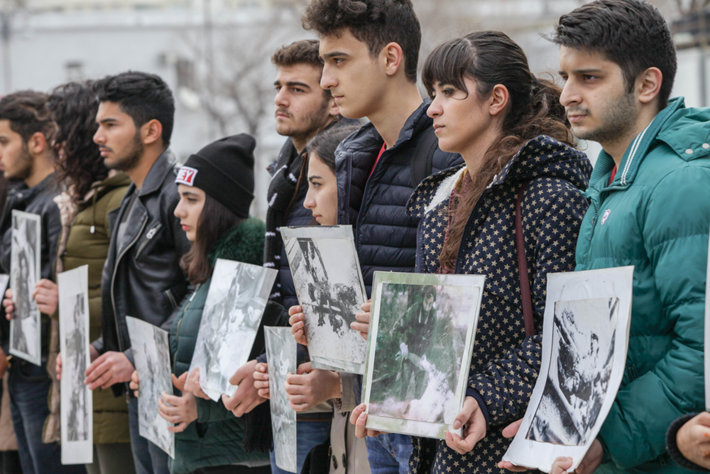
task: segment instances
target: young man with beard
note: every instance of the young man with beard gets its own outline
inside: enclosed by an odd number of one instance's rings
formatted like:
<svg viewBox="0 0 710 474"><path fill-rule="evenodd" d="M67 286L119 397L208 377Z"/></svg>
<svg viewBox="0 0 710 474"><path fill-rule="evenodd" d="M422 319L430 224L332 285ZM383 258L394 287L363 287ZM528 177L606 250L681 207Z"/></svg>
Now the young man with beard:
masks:
<svg viewBox="0 0 710 474"><path fill-rule="evenodd" d="M679 415L704 409L703 329L710 201L710 110L686 108L682 97L669 100L677 67L676 54L668 26L656 7L639 0L596 0L560 17L553 40L560 46L560 74L565 83L560 100L565 107L573 132L580 138L598 141L602 147L586 192L591 204L581 225L576 252L576 271L634 264L632 319L624 378L611 410L577 472L645 472L686 472L670 460L665 441L666 429Z"/></svg>
<svg viewBox="0 0 710 474"><path fill-rule="evenodd" d="M413 271L415 264L416 235L418 219L407 216L406 205L413 190L423 178L460 162L459 155L440 152L430 118L426 116L428 101L423 100L416 85L418 56L421 38L420 26L410 0L311 0L302 21L305 27L316 31L320 38L320 55L324 62L321 87L330 91L343 116L351 118L367 118L370 122L341 143L336 153L338 188L338 223L354 225L355 241L368 295L375 270ZM407 472L412 445L410 436L397 434L385 434L367 439L369 461L373 472L395 471ZM367 322L353 325L356 330L367 333Z"/></svg>
<svg viewBox="0 0 710 474"><path fill-rule="evenodd" d="M22 181L20 185L10 191L3 213L0 227L2 234L2 244L0 252L0 272L10 273L12 226L11 211L15 209L39 215L42 229L40 264L41 278L53 279L58 240L61 228L59 208L54 200L60 192L54 174L54 164L55 158L50 146L50 141L55 129L47 104L48 97L44 94L32 91L20 91L3 97L0 101L0 155L6 179ZM9 387L13 424L17 438L22 470L27 473L39 472L84 472L83 466L62 466L59 446L56 442L43 443L42 430L49 411L47 399L51 382L46 368L48 348L49 320L48 315L42 315L42 366L36 366L17 357L13 358L9 370ZM3 303L12 312L12 301L7 297ZM7 335L3 335L3 342L7 342Z"/></svg>
<svg viewBox="0 0 710 474"><path fill-rule="evenodd" d="M159 76L140 72L126 72L97 81L95 88L100 102L96 118L98 129L94 137L106 166L124 172L132 182L115 214L110 215L111 239L102 277L102 337L92 343L91 354L92 362L86 373L86 383L92 390L111 387L117 395L123 393L134 369L130 340L125 319L128 314L169 330L172 321L171 316L187 292L187 282L178 262L190 246L173 211L178 201L173 158L168 150L173 125L174 107L172 92ZM137 473L168 473L168 456L161 449L138 434L137 399L129 398L131 446Z"/></svg>

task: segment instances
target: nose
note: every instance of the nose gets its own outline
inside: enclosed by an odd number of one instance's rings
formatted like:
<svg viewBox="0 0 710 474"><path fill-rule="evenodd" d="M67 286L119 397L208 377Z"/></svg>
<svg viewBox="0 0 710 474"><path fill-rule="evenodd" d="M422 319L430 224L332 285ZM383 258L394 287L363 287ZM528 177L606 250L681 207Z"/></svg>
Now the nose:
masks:
<svg viewBox="0 0 710 474"><path fill-rule="evenodd" d="M442 113L442 108L436 96L435 96L427 109L427 114L430 118L434 118L440 116Z"/></svg>
<svg viewBox="0 0 710 474"><path fill-rule="evenodd" d="M560 96L560 102L565 108L573 104L580 102L580 98L577 91L573 80L569 77L564 83Z"/></svg>
<svg viewBox="0 0 710 474"><path fill-rule="evenodd" d="M274 100L274 102L277 107L286 107L288 106L288 102L286 98L286 92L287 88L285 87L281 87L276 93Z"/></svg>
<svg viewBox="0 0 710 474"><path fill-rule="evenodd" d="M101 145L104 141L104 137L100 125L99 127L93 136L93 140L95 144Z"/></svg>
<svg viewBox="0 0 710 474"><path fill-rule="evenodd" d="M321 88L328 90L334 87L337 85L337 81L335 77L331 67L326 63L323 68L320 84Z"/></svg>
<svg viewBox="0 0 710 474"><path fill-rule="evenodd" d="M303 206L307 209L311 209L310 210L314 209L316 203L311 189L310 186L305 197Z"/></svg>
<svg viewBox="0 0 710 474"><path fill-rule="evenodd" d="M180 219L183 215L183 208L182 203L183 205L183 200L181 197L173 212L174 216Z"/></svg>

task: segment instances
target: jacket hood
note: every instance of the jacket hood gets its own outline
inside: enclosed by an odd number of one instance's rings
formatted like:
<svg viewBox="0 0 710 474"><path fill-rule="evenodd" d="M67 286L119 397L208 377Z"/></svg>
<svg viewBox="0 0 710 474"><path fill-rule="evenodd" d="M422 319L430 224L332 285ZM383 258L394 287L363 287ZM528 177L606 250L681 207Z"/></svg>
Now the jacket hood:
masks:
<svg viewBox="0 0 710 474"><path fill-rule="evenodd" d="M508 186L541 178L550 178L566 180L581 190L585 190L589 183L589 177L592 171L592 166L585 153L544 134L527 141L494 178L488 188L504 185ZM443 200L448 198L457 180L465 165L449 169L425 179L414 192L407 207L411 215L420 217L428 210ZM431 187L432 182L437 185Z"/></svg>
<svg viewBox="0 0 710 474"><path fill-rule="evenodd" d="M244 220L238 225L227 232L219 241L209 255L210 262L213 263L219 258L245 262L259 265L262 263L265 228L263 222L257 219L249 218Z"/></svg>

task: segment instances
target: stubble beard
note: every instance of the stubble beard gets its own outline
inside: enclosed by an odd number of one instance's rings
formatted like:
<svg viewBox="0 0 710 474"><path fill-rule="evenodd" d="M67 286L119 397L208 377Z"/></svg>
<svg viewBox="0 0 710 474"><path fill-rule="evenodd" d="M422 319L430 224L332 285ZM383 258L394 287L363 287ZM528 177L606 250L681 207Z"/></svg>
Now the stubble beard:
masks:
<svg viewBox="0 0 710 474"><path fill-rule="evenodd" d="M15 164L15 170L12 175L8 175L6 170L3 174L6 179L10 179L25 180L31 176L33 167L33 159L29 152L29 150L26 143L23 143L21 151Z"/></svg>
<svg viewBox="0 0 710 474"><path fill-rule="evenodd" d="M626 135L633 126L638 115L638 110L633 92L628 92L623 94L615 100L610 100L609 105L606 110L597 113L601 120L601 124L597 128L585 131L575 131L573 126L573 131L578 138L595 141L601 144L605 143L614 142Z"/></svg>
<svg viewBox="0 0 710 474"><path fill-rule="evenodd" d="M140 133L137 129L130 148L125 155L116 159L112 164L106 164L107 167L118 171L127 171L136 167L144 152L144 146L141 140Z"/></svg>
<svg viewBox="0 0 710 474"><path fill-rule="evenodd" d="M317 133L328 123L328 117L329 99L325 99L318 111L306 114L301 121L302 126L297 129L292 128L283 132L276 130L282 135L290 137L296 140L302 140L306 141L313 137Z"/></svg>

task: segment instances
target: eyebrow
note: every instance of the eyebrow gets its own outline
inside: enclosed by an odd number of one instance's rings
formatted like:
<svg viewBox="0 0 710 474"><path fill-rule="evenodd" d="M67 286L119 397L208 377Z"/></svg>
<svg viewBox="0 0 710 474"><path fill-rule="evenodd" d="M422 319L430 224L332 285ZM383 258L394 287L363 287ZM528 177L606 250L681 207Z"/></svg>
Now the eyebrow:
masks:
<svg viewBox="0 0 710 474"><path fill-rule="evenodd" d="M323 55L321 56L323 60L326 60L336 56L349 56L347 53L339 51L335 51Z"/></svg>
<svg viewBox="0 0 710 474"><path fill-rule="evenodd" d="M602 73L603 71L602 69L596 68L589 68L585 69L576 69L571 71L571 73L576 74L597 73ZM559 70L557 74L565 74L568 72L563 70Z"/></svg>
<svg viewBox="0 0 710 474"><path fill-rule="evenodd" d="M308 176L308 181L311 181L313 179L324 179L320 176L316 175L312 175Z"/></svg>
<svg viewBox="0 0 710 474"><path fill-rule="evenodd" d="M284 85L288 87L300 87L310 89L312 88L307 84L303 82L297 81L287 81ZM273 82L275 86L279 86L283 84L279 81L277 80Z"/></svg>
<svg viewBox="0 0 710 474"><path fill-rule="evenodd" d="M100 124L112 122L117 122L118 120L118 119L111 117L106 117L108 118L104 118L96 122Z"/></svg>
<svg viewBox="0 0 710 474"><path fill-rule="evenodd" d="M182 196L197 196L199 195L195 192L191 190L186 190L182 192L179 194Z"/></svg>

